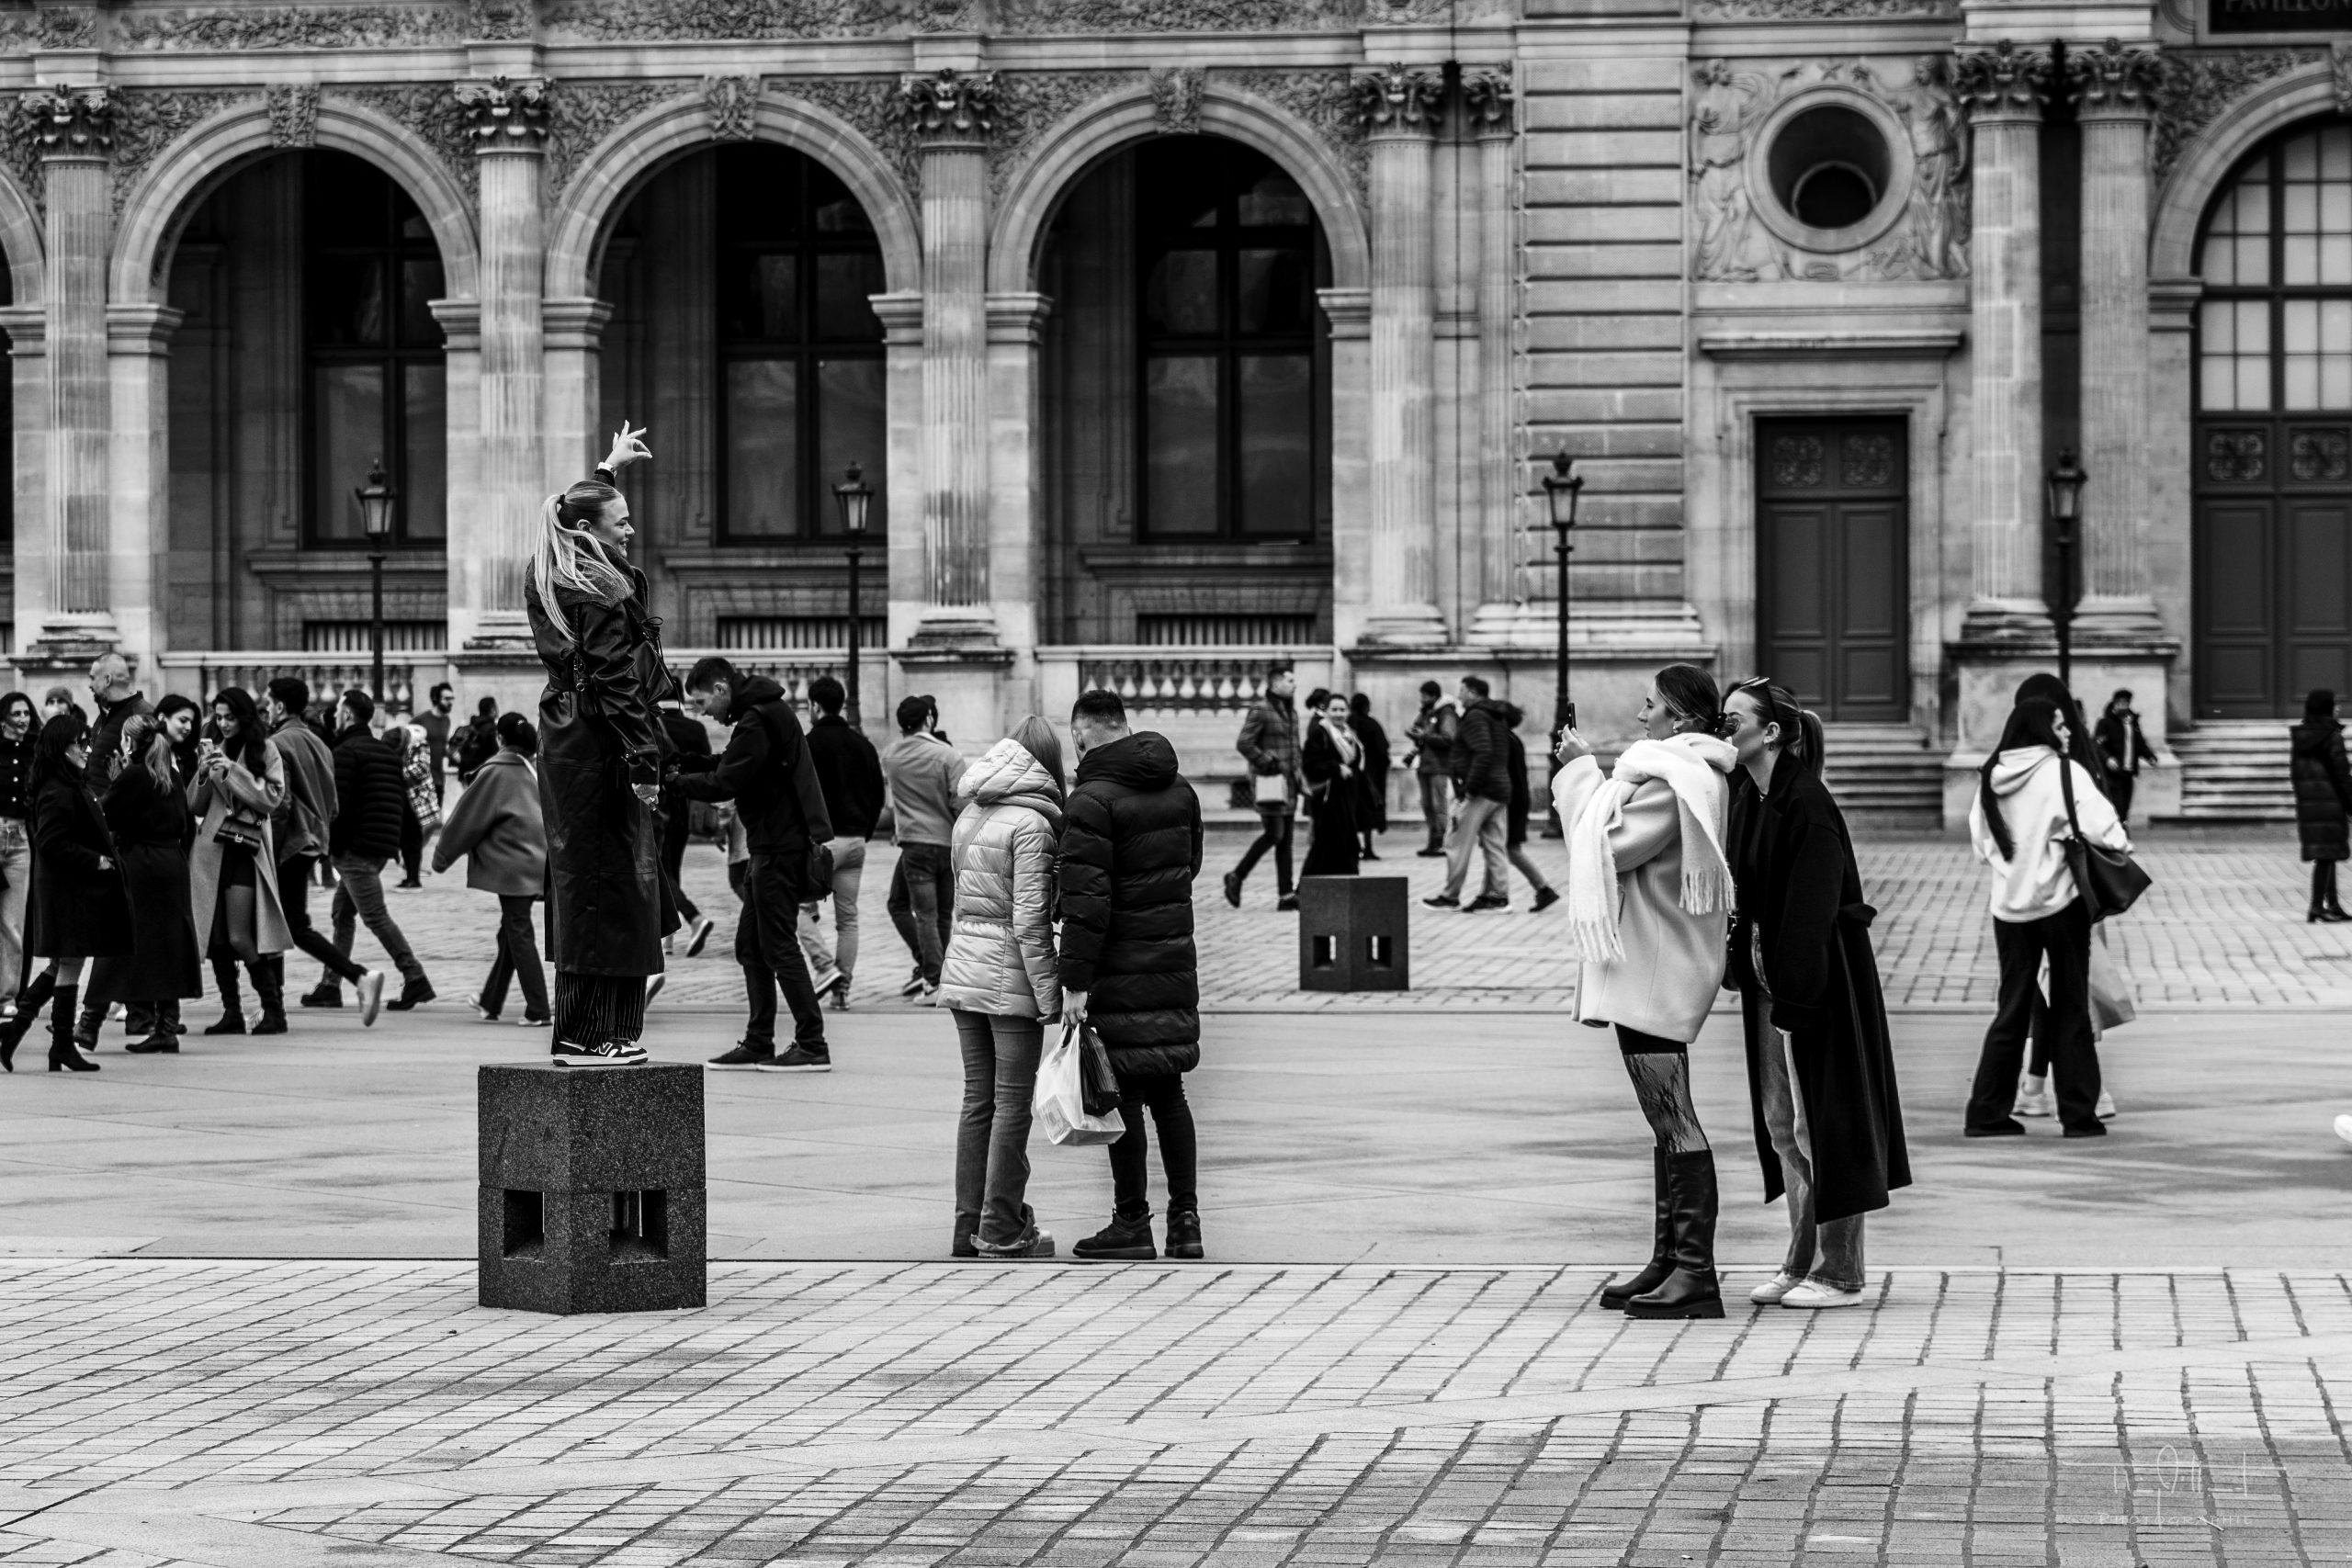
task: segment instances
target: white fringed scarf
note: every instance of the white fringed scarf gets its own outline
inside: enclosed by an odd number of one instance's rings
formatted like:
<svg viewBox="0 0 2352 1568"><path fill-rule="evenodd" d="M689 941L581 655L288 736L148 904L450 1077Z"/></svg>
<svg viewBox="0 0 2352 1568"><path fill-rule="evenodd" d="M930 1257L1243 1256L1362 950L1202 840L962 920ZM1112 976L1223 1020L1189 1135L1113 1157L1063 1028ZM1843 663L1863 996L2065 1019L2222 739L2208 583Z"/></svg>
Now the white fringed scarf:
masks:
<svg viewBox="0 0 2352 1568"><path fill-rule="evenodd" d="M1620 757L1611 778L1600 786L1568 829L1571 852L1566 903L1571 942L1586 962L1612 962L1624 957L1619 929L1620 889L1610 832L1622 824L1623 808L1640 784L1654 779L1666 783L1676 795L1680 824L1681 908L1695 915L1731 909L1735 886L1723 844L1729 792L1724 778L1737 759L1734 748L1718 738L1695 733L1634 742Z"/></svg>

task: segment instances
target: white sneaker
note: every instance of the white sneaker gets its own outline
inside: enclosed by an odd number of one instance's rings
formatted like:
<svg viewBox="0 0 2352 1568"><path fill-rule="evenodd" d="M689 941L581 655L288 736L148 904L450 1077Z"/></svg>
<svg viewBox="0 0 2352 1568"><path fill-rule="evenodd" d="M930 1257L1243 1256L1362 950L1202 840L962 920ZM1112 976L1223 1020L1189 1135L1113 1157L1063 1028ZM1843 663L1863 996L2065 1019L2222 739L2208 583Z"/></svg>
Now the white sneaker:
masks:
<svg viewBox="0 0 2352 1568"><path fill-rule="evenodd" d="M578 1067L626 1066L644 1064L650 1059L640 1044L630 1042L611 1041L587 1045L560 1042L555 1044L550 1054L553 1064L560 1066Z"/></svg>
<svg viewBox="0 0 2352 1568"><path fill-rule="evenodd" d="M2103 1121L2112 1120L2119 1114L2112 1095L2103 1089L2096 1101L2095 1112L2098 1119Z"/></svg>
<svg viewBox="0 0 2352 1568"><path fill-rule="evenodd" d="M666 984L666 974L656 974L647 979L643 1004L650 1007L664 987Z"/></svg>
<svg viewBox="0 0 2352 1568"><path fill-rule="evenodd" d="M715 927L715 922L710 917L700 917L693 923L692 931L685 951L685 957L695 958L701 954Z"/></svg>
<svg viewBox="0 0 2352 1568"><path fill-rule="evenodd" d="M1794 1286L1782 1296L1779 1304L1785 1308L1806 1310L1824 1310L1849 1307L1863 1304L1866 1293L1861 1290L1844 1292L1819 1280L1808 1279Z"/></svg>
<svg viewBox="0 0 2352 1568"><path fill-rule="evenodd" d="M1759 1304L1778 1304L1794 1289L1804 1283L1803 1277L1781 1270L1749 1292L1749 1302Z"/></svg>
<svg viewBox="0 0 2352 1568"><path fill-rule="evenodd" d="M2012 1111L2013 1116L2046 1118L2052 1114L2052 1103L2048 1090L2046 1077L2036 1077L2029 1074L2021 1077L2016 1101Z"/></svg>
<svg viewBox="0 0 2352 1568"><path fill-rule="evenodd" d="M2339 1138L2348 1143L2352 1143L2352 1115L2339 1115L2334 1121L2334 1131Z"/></svg>
<svg viewBox="0 0 2352 1568"><path fill-rule="evenodd" d="M813 989L820 998L842 983L842 977L837 967L830 967L813 978Z"/></svg>
<svg viewBox="0 0 2352 1568"><path fill-rule="evenodd" d="M922 988L918 1002L920 1006L934 1008L938 1006L939 987L926 984Z"/></svg>
<svg viewBox="0 0 2352 1568"><path fill-rule="evenodd" d="M372 1026L379 1016L387 977L382 971L371 969L364 972L356 986L363 1026Z"/></svg>

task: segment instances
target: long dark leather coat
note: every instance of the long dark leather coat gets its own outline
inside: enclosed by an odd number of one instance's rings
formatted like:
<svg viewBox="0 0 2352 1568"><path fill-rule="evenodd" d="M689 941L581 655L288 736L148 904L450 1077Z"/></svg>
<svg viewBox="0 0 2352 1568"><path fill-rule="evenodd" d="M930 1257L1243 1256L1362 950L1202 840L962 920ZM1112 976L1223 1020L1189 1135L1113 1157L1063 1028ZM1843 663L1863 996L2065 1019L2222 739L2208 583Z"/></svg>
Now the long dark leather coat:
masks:
<svg viewBox="0 0 2352 1568"><path fill-rule="evenodd" d="M1782 1173L1762 1114L1758 1053L1780 1047L1774 1030L1786 1031L1812 1144L1817 1221L1826 1222L1886 1207L1890 1190L1911 1184L1887 1020L1867 927L1875 911L1863 901L1859 872L1843 816L1824 784L1794 763L1783 763L1769 797L1762 797L1743 769L1735 772L1728 829L1737 901L1729 935L1729 976L1739 987L1755 1134L1768 1202L1782 1195ZM1751 926L1760 933L1769 1004L1751 963Z"/></svg>
<svg viewBox="0 0 2352 1568"><path fill-rule="evenodd" d="M122 957L133 953L132 921L118 852L96 803L88 794L83 771L76 769L51 774L38 788L32 801L32 878L24 952L33 957Z"/></svg>
<svg viewBox="0 0 2352 1568"><path fill-rule="evenodd" d="M2347 770L2346 750L2340 726L2333 717L2308 718L2291 728L2291 773L2302 860L2306 862L2342 862L2352 851L2352 831L2347 831L2347 814L2352 814L2352 770Z"/></svg>
<svg viewBox="0 0 2352 1568"><path fill-rule="evenodd" d="M662 940L680 923L660 867L661 837L652 809L637 797L634 784L658 784L666 741L656 705L675 690L662 656L659 621L644 608L645 578L631 568L632 592L614 603L560 589L554 613L568 622L577 640L567 644L534 587L526 590L526 612L549 680L539 706L538 784L547 834L548 953L559 972L640 976L662 972Z"/></svg>

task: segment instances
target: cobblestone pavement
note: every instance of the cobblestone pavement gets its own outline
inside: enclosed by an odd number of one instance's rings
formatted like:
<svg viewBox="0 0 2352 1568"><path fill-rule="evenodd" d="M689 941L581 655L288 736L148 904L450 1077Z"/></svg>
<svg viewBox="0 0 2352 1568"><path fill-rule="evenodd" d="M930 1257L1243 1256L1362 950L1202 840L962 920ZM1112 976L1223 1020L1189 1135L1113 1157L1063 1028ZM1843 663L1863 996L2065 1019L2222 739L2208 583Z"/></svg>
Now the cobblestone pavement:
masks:
<svg viewBox="0 0 2352 1568"><path fill-rule="evenodd" d="M1814 1315L1740 1305L1723 1323L1634 1324L1594 1305L1600 1273L1544 1269L737 1265L716 1268L705 1312L568 1322L473 1308L470 1269L447 1264L240 1263L69 1258L9 1264L0 1281L10 1332L0 1372L0 1562L100 1565L693 1564L1272 1564L2325 1563L2352 1554L2352 1466L2338 1413L2352 1391L2352 1292L2344 1274L2234 1271L2030 1273L1900 1269L1872 1280L1872 1309Z"/></svg>
<svg viewBox="0 0 2352 1568"><path fill-rule="evenodd" d="M2307 875L2290 829L2155 830L2145 837L2140 851L2156 883L2139 907L2110 928L2141 1005L2153 1008L2305 1004L2352 1006L2352 926L2304 924ZM1245 838L1216 832L1196 894L1204 1002L1222 1009L1563 1010L1573 1003L1576 963L1564 945L1557 914L1533 915L1525 885L1514 881L1512 910L1476 916L1421 908L1417 899L1440 888L1443 863L1410 857L1368 863L1367 874L1408 876L1414 899L1411 993L1302 993L1297 990L1297 919L1274 912L1272 867L1261 866L1238 911L1223 902L1216 878L1239 856ZM1859 852L1868 897L1882 912L1873 931L1891 1007L1991 1009L1997 976L1981 868L1959 839L1917 835L1865 837ZM447 997L461 997L486 964L496 922L494 900L462 890L462 868L391 904ZM717 851L697 845L688 864L688 891L723 922L702 958L675 963L666 1003L737 1005L742 983L730 957L735 908ZM895 850L873 845L860 898L865 950L855 998L861 1007L895 1005L908 973L906 952L885 911ZM1541 864L1561 867L1559 845L1539 841L1532 852ZM364 930L357 941L364 959L377 951Z"/></svg>

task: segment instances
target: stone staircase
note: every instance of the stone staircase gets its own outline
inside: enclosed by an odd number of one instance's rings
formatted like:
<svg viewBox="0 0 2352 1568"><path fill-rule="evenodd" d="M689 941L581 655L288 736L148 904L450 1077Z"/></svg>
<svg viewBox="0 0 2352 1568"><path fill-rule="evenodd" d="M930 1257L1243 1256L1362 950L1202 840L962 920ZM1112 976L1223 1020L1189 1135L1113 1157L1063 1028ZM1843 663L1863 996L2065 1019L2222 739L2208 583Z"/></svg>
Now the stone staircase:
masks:
<svg viewBox="0 0 2352 1568"><path fill-rule="evenodd" d="M1942 821L1943 753L1930 747L1924 732L1911 726L1834 723L1826 726L1826 780L1849 821L1884 827L1935 828Z"/></svg>
<svg viewBox="0 0 2352 1568"><path fill-rule="evenodd" d="M2170 739L2181 767L2181 819L2211 821L2290 821L2295 814L2289 772L2289 722L2282 719L2203 721Z"/></svg>

